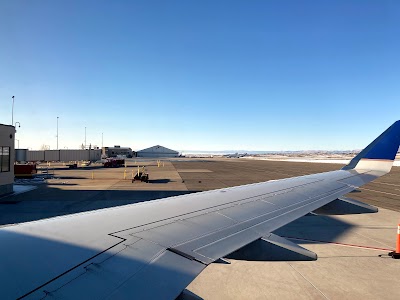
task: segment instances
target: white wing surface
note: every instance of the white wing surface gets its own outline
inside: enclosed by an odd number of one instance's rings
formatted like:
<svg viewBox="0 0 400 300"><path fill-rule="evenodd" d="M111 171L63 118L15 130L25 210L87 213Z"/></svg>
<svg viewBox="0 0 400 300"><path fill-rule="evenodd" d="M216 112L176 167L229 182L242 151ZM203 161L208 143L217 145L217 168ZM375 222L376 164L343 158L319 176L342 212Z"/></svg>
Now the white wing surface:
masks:
<svg viewBox="0 0 400 300"><path fill-rule="evenodd" d="M400 122L397 121L357 156L342 170L192 194L43 220L0 228L0 278L2 299L175 299L190 282L208 265L239 249L256 242L271 242L316 259L314 254L273 234L273 231L313 211L339 210L338 201L360 205L367 210L371 207L347 199L337 200L358 187L389 172L400 144Z"/></svg>

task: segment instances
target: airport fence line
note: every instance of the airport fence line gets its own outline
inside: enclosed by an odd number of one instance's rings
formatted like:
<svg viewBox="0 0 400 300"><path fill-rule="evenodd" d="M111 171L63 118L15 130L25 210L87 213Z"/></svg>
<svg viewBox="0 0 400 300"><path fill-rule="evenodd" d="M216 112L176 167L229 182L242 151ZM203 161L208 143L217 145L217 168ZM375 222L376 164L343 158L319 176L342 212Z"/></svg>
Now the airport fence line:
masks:
<svg viewBox="0 0 400 300"><path fill-rule="evenodd" d="M42 161L57 161L61 162L80 161L97 161L101 159L101 150L99 149L76 150L72 149L48 150L38 150L20 149L16 149L16 160L19 161L33 162Z"/></svg>

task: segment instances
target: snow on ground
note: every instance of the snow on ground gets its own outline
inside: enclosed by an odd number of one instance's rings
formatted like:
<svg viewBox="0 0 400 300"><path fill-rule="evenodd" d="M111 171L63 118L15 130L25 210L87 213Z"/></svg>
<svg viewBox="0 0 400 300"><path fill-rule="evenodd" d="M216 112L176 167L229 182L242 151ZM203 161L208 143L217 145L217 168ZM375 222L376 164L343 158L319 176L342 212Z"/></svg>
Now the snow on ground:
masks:
<svg viewBox="0 0 400 300"><path fill-rule="evenodd" d="M328 163L341 164L345 165L349 163L351 159L322 159L317 157L311 158L290 158L279 156L281 157L263 157L247 156L243 158L249 159L260 160L280 161L299 162L321 163ZM400 161L396 160L393 165L396 166L400 166Z"/></svg>

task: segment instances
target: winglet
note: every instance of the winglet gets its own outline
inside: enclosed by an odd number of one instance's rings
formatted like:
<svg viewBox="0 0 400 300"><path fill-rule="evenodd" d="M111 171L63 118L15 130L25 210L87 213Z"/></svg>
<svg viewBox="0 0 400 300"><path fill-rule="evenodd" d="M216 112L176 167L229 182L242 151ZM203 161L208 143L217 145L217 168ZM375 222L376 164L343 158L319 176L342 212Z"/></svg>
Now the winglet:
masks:
<svg viewBox="0 0 400 300"><path fill-rule="evenodd" d="M386 173L390 171L394 160L399 148L400 142L400 120L393 124L370 144L364 149L355 157L351 160L349 164L342 168L344 170L354 169L357 170L366 170L381 171Z"/></svg>

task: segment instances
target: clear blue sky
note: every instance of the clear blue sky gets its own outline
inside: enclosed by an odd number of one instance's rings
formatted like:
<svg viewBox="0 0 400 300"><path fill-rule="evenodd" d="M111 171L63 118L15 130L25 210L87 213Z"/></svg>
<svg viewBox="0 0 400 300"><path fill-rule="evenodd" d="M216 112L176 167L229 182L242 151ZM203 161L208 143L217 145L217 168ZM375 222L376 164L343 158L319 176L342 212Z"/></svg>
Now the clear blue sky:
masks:
<svg viewBox="0 0 400 300"><path fill-rule="evenodd" d="M59 147L76 148L84 142L84 128L87 127L87 143L100 145L103 131L105 147L116 144L137 149L158 144L178 150L218 150L235 149L258 150L339 149L360 149L393 122L400 118L400 1L185 1L0 1L0 123L11 124L11 96L15 96L14 120L22 124L16 135L21 147L37 149L43 144L56 148L56 119L59 115Z"/></svg>

